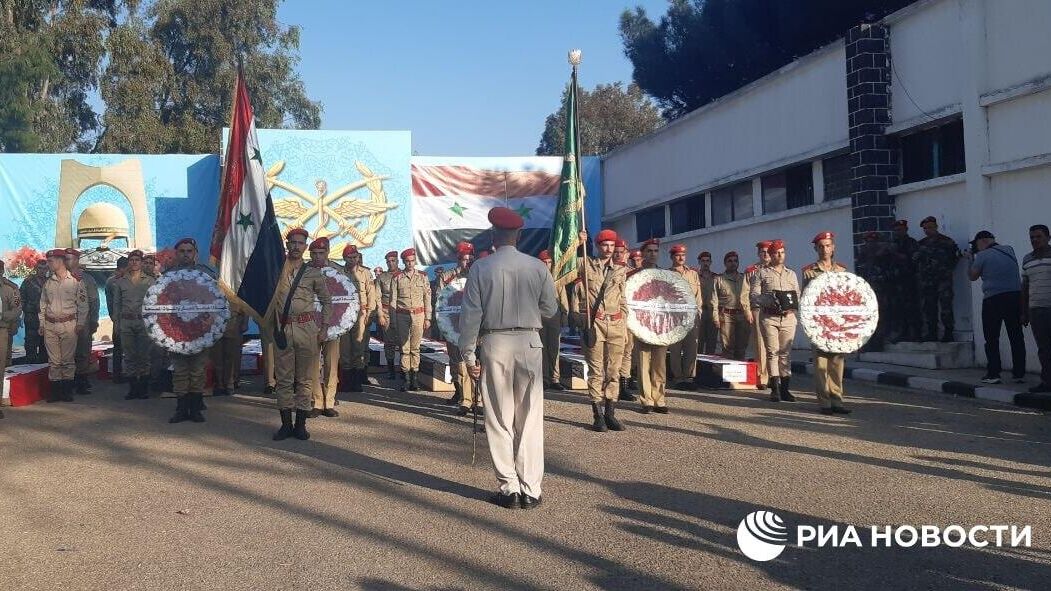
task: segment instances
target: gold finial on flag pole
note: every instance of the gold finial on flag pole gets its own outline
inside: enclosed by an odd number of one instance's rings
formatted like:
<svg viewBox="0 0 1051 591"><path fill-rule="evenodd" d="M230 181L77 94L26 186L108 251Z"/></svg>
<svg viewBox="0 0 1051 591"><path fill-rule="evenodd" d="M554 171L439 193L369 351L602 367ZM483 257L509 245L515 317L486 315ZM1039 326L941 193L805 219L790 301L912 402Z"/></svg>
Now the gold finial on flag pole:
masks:
<svg viewBox="0 0 1051 591"><path fill-rule="evenodd" d="M568 61L574 68L580 64L582 60L582 51L579 49L572 49L568 54Z"/></svg>

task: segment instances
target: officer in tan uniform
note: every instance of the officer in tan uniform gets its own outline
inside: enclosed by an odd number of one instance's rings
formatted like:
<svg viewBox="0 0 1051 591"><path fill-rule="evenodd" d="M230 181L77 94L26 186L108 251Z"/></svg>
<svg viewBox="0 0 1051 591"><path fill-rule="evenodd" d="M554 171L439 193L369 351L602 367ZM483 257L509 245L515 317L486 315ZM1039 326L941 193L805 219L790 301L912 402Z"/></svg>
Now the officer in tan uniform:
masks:
<svg viewBox="0 0 1051 591"><path fill-rule="evenodd" d="M615 263L613 259L614 248L618 237L614 231L607 229L598 232L596 241L599 257L585 257L582 261L582 278L575 283L576 299L576 309L574 313L574 323L585 328L583 343L584 356L588 366L588 390L592 401L593 417L593 430L601 432L610 430L621 431L625 429L615 416L616 403L619 398L619 366L623 357L624 337L627 309L625 297L625 268ZM587 235L582 232L580 236L581 243L586 243ZM586 282L582 280L586 272Z"/></svg>
<svg viewBox="0 0 1051 591"><path fill-rule="evenodd" d="M694 381L696 370L696 364L698 340L700 331L701 310L704 304L702 296L699 274L691 268L686 265L687 249L684 244L676 244L669 249L673 265L668 269L681 275L690 287L692 293L695 297L698 309L698 314L693 327L681 341L669 346L670 360L670 372L673 379L677 380L676 387L683 390L697 390Z"/></svg>
<svg viewBox="0 0 1051 591"><path fill-rule="evenodd" d="M331 417L338 417L339 413L334 409L338 387L339 369L341 358L341 339L324 339L320 346L320 354L316 361L318 365L317 371L313 372L313 382L311 387L313 407L310 413L311 419L318 416ZM330 245L328 238L320 237L309 243L310 266L319 270L325 267L331 267L341 272L345 272L340 266L329 260ZM325 318L323 323L327 326L332 324L333 318Z"/></svg>
<svg viewBox="0 0 1051 591"><path fill-rule="evenodd" d="M143 251L134 249L127 257L128 263L124 272L112 285L113 298L111 303L111 315L114 325L114 333L120 335L122 346L124 376L130 386L125 399L149 399L150 357L151 340L146 330L142 314L143 300L148 290L155 282L155 278L143 271Z"/></svg>
<svg viewBox="0 0 1051 591"><path fill-rule="evenodd" d="M814 360L814 374L815 388L821 413L826 415L839 414L850 414L851 411L843 406L843 379L845 355L821 351L815 346L811 346ZM830 272L845 272L847 268L834 260L835 246L833 232L825 231L816 235L812 241L817 255L817 261L803 267L803 288L823 273Z"/></svg>
<svg viewBox="0 0 1051 591"><path fill-rule="evenodd" d="M791 351L797 324L799 286L797 273L785 266L785 249L782 240L773 240L768 248L770 263L755 274L751 280L750 295L752 302L760 308L759 323L763 331L769 374L770 400L794 402L795 398L790 391L791 363Z"/></svg>
<svg viewBox="0 0 1051 591"><path fill-rule="evenodd" d="M0 378L2 380L7 366L10 362L11 351L14 335L18 330L22 312L21 294L17 285L4 276L4 263L0 259ZM0 417L4 416L0 412Z"/></svg>
<svg viewBox="0 0 1051 591"><path fill-rule="evenodd" d="M344 271L358 291L360 308L358 317L353 327L341 339L342 366L348 371L349 392L362 392L364 384L367 380L369 329L373 315L377 312L378 300L376 286L371 272L362 263L362 255L355 245L348 245L343 249Z"/></svg>
<svg viewBox="0 0 1051 591"><path fill-rule="evenodd" d="M720 336L722 355L728 359L744 360L748 343L750 328L741 299L745 283L745 276L739 272L739 258L737 252L731 251L724 255L724 273L717 276L714 287L715 300L715 313L714 317Z"/></svg>
<svg viewBox="0 0 1051 591"><path fill-rule="evenodd" d="M560 361L561 331L566 322L569 311L569 306L567 292L564 288L556 288L556 297L558 301L558 312L550 317L542 318L541 339L543 346L543 363L544 385L545 389L564 391L565 387L560 383ZM538 255L539 259L547 265L549 271L553 272L553 262L549 252L545 250Z"/></svg>
<svg viewBox="0 0 1051 591"><path fill-rule="evenodd" d="M667 415L668 411L665 400L665 395L667 376L667 346L652 345L637 339L636 348L638 354L639 376L639 399L641 406L641 412L646 415L652 411ZM641 251L642 260L640 269L657 269L660 253L660 239L652 238L643 243Z"/></svg>
<svg viewBox="0 0 1051 591"><path fill-rule="evenodd" d="M624 326L624 348L619 373L619 400L630 402L637 400L631 391L632 376L635 369L633 364L634 352L634 338L625 321ZM614 257L614 262L625 269L625 278L630 277L634 269L629 264L629 253L627 242L619 238L615 244Z"/></svg>
<svg viewBox="0 0 1051 591"><path fill-rule="evenodd" d="M771 241L761 241L756 244L758 261L745 269L745 276L741 299L741 306L744 311L745 317L750 326L751 340L757 371L757 389L761 391L767 388L768 375L767 368L767 358L762 329L758 321L759 307L751 302L751 280L758 272L762 268L769 264L770 256L767 250Z"/></svg>
<svg viewBox="0 0 1051 591"><path fill-rule="evenodd" d="M697 258L699 265L696 270L700 281L702 302L699 328L698 333L698 352L707 355L715 355L717 338L719 334L716 316L716 298L714 294L715 284L718 274L711 271L712 261L712 254L707 251L702 251Z"/></svg>
<svg viewBox="0 0 1051 591"><path fill-rule="evenodd" d="M41 296L39 317L40 327L48 353L49 365L49 379L52 385L47 402L72 401L73 381L75 374L75 355L77 335L87 330L89 315L88 297L83 284L68 270L65 249L54 249L47 252L48 264L51 274L45 283Z"/></svg>
<svg viewBox="0 0 1051 591"><path fill-rule="evenodd" d="M420 362L420 345L423 334L429 329L432 312L430 285L426 274L415 269L416 259L415 249L410 248L401 252L401 258L405 266L404 270L395 276L392 283L390 299L393 317L389 320L395 332L401 356L401 368L405 378L400 391L419 391L418 373Z"/></svg>
<svg viewBox="0 0 1051 591"><path fill-rule="evenodd" d="M450 371L456 393L446 402L449 404L458 405L457 414L465 417L473 406L474 396L472 381L468 375L457 343L446 341L446 345L450 366ZM466 278L473 258L474 248L470 242L460 242L457 246L457 266L450 270L439 274L436 283L438 292L451 282L459 278Z"/></svg>
<svg viewBox="0 0 1051 591"><path fill-rule="evenodd" d="M379 274L375 279L376 291L379 295L379 306L377 311L378 323L384 343L384 354L388 371L388 378L393 381L396 377L396 369L394 364L395 354L397 350L397 340L395 327L391 323L392 311L390 307L390 299L394 278L399 272L397 251L389 251L385 256L387 270Z"/></svg>
<svg viewBox="0 0 1051 591"><path fill-rule="evenodd" d="M84 285L89 305L88 319L84 331L78 333L75 355L76 371L74 382L76 394L81 395L91 394L92 389L90 380L90 376L97 372L98 368L91 355L94 334L98 328L100 308L100 302L97 284L93 277L80 266L80 252L73 248L66 248L66 256L70 271Z"/></svg>
<svg viewBox="0 0 1051 591"><path fill-rule="evenodd" d="M243 335L248 327L248 316L237 302L230 301L230 317L227 322L223 335L213 346L211 350L214 378L213 396L230 396L236 388L239 375L243 342Z"/></svg>
<svg viewBox="0 0 1051 591"><path fill-rule="evenodd" d="M312 392L319 371L318 362L320 346L324 341L331 315L331 299L326 279L319 269L305 262L303 256L307 248L308 232L302 228L293 228L286 233L286 246L287 256L274 296L273 307L277 316L270 318L272 333L275 327L285 336L286 346L282 349L275 344L275 362L277 405L280 413L282 426L273 436L274 440L284 440L291 436L306 441L310 436L306 428L306 421L313 407ZM320 325L315 314L315 300L321 304ZM292 422L292 410L295 409L295 423Z"/></svg>
<svg viewBox="0 0 1051 591"><path fill-rule="evenodd" d="M539 334L542 318L558 314L550 271L540 262L516 249L520 229L524 224L523 218L509 208L497 207L487 213L497 251L490 257L473 265L465 286L461 318L460 348L472 378L480 380L480 395L484 398L487 439L500 490L490 500L507 509L533 509L541 505L541 486L544 470L543 429L544 425L541 340Z"/></svg>
<svg viewBox="0 0 1051 591"><path fill-rule="evenodd" d="M177 398L176 413L169 419L169 423L177 423L189 420L195 422L204 422L205 418L202 413L204 406L203 396L206 385L206 367L209 351L204 350L190 355L170 353L172 366L172 389ZM165 270L165 274L181 270L197 270L214 277L215 273L210 267L197 263L198 249L196 241L192 238L182 238L175 245L175 258L171 266Z"/></svg>

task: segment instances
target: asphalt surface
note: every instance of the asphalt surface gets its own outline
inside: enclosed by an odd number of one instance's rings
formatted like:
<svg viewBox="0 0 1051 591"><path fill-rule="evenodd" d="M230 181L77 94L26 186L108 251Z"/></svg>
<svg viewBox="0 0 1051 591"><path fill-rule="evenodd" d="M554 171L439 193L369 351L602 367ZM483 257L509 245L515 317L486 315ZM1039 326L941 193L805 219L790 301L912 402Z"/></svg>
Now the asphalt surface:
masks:
<svg viewBox="0 0 1051 591"><path fill-rule="evenodd" d="M340 418L310 420L311 441L270 441L278 416L271 403L249 384L244 395L208 399L207 423L168 425L173 400L123 401L124 387L99 382L94 395L73 402L9 409L0 426L0 581L4 589L364 589L368 590L539 589L1047 589L1051 584L1051 434L1048 414L988 403L907 392L869 384L848 383L854 415L840 419L817 414L809 380L799 377L800 403L774 405L755 394L724 392L670 393L671 415L638 415L628 403L619 414L629 429L621 433L591 433L589 405L579 393L549 393L546 405L546 474L543 505L536 511L508 511L485 502L495 485L483 435L478 436L478 458L471 466L471 423L440 403L445 395L407 394L373 386L363 395L341 394ZM788 523L831 526L1012 524L1033 526L1031 548L788 548L773 562L753 562L738 550L736 528L743 517L758 508L774 511Z"/></svg>

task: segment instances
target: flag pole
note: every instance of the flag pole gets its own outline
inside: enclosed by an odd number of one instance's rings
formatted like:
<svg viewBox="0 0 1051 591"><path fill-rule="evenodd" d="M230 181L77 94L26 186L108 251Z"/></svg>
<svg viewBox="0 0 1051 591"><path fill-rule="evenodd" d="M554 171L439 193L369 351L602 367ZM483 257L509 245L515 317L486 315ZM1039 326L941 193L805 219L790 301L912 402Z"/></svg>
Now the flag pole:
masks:
<svg viewBox="0 0 1051 591"><path fill-rule="evenodd" d="M570 97L567 106L573 104L572 117L573 137L573 165L576 172L575 176L579 198L580 229L586 236L586 226L583 184L581 175L580 154L581 150L577 99L578 95L578 67L582 60L582 52L578 49L569 51L568 60L572 67ZM591 310L590 294L587 275L588 254L587 243L578 239L577 247L583 250L578 267L581 276L584 298L584 309L586 316L586 323L585 330L590 331L594 330L594 320Z"/></svg>

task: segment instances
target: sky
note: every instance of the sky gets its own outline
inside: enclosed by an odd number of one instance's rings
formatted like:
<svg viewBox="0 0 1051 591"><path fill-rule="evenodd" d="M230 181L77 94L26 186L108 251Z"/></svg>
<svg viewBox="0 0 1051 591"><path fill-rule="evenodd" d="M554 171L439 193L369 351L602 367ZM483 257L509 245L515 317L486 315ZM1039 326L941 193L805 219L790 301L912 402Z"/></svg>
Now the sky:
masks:
<svg viewBox="0 0 1051 591"><path fill-rule="evenodd" d="M281 23L301 27L300 63L297 69L311 98L323 102L322 128L333 130L411 130L414 153L427 156L521 156L535 154L546 116L559 107L561 93L571 74L566 55L574 47L584 51L579 80L583 88L616 81L631 82L632 66L623 53L618 30L619 17L623 9L641 5L655 21L664 12L669 0L389 0L378 2L323 0L285 0L278 13Z"/></svg>

